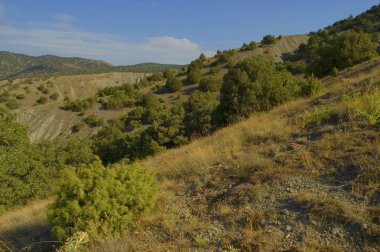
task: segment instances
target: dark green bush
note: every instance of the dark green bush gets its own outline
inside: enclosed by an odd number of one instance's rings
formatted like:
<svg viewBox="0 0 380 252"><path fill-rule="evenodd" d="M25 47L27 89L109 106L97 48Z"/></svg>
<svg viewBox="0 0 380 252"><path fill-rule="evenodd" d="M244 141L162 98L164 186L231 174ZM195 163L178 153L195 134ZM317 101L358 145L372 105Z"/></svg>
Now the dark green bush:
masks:
<svg viewBox="0 0 380 252"><path fill-rule="evenodd" d="M178 77L172 76L173 77L169 77L166 82L165 89L169 92L177 92L182 90L183 86L182 82L181 81Z"/></svg>
<svg viewBox="0 0 380 252"><path fill-rule="evenodd" d="M222 84L222 80L215 76L209 76L211 77L206 77L202 78L199 84L199 88L201 91L208 92L206 91L214 92L219 91L220 88Z"/></svg>
<svg viewBox="0 0 380 252"><path fill-rule="evenodd" d="M257 45L257 43L253 41L252 41L248 44L244 43L240 50L241 51L245 51L252 50L256 49Z"/></svg>
<svg viewBox="0 0 380 252"><path fill-rule="evenodd" d="M202 76L202 71L197 67L192 67L194 68L189 68L187 72L187 80L190 84L194 84L199 82L201 80Z"/></svg>
<svg viewBox="0 0 380 252"><path fill-rule="evenodd" d="M301 74L305 73L307 66L307 64L303 61L285 61L283 64L286 69L293 74Z"/></svg>
<svg viewBox="0 0 380 252"><path fill-rule="evenodd" d="M135 102L135 99L132 97L126 94L122 91L118 91L118 92L109 97L102 102L103 108L106 109L119 109L131 106L133 106Z"/></svg>
<svg viewBox="0 0 380 252"><path fill-rule="evenodd" d="M185 121L186 131L189 136L194 135L204 135L209 133L213 128L212 121L214 112L218 104L216 97L216 95L209 92L203 93L205 92L195 91L190 97L185 106L186 114Z"/></svg>
<svg viewBox="0 0 380 252"><path fill-rule="evenodd" d="M15 115L0 107L0 182L0 212L10 207L27 203L29 200L38 199L46 196L48 191L48 184L47 186L48 174L41 162L42 156L36 147L30 143L27 134L27 129L18 123Z"/></svg>
<svg viewBox="0 0 380 252"><path fill-rule="evenodd" d="M265 111L289 99L299 93L299 81L288 72L284 71L278 71L273 63L266 60L261 56L244 59L236 64L225 76L221 91L219 111L220 120L226 123L232 122L248 116L253 112L258 111Z"/></svg>
<svg viewBox="0 0 380 252"><path fill-rule="evenodd" d="M20 105L17 101L16 99L12 99L10 100L5 104L7 108L9 108L11 110L18 109Z"/></svg>
<svg viewBox="0 0 380 252"><path fill-rule="evenodd" d="M49 93L49 89L45 86L42 84L38 86L37 89L44 94L48 94Z"/></svg>
<svg viewBox="0 0 380 252"><path fill-rule="evenodd" d="M309 75L305 80L300 83L300 95L303 96L308 96L313 95L317 93L322 90L323 87L321 81L313 75Z"/></svg>
<svg viewBox="0 0 380 252"><path fill-rule="evenodd" d="M168 69L166 69L163 73L163 77L167 79L174 76L175 74L174 70Z"/></svg>
<svg viewBox="0 0 380 252"><path fill-rule="evenodd" d="M63 171L61 185L56 200L48 212L49 219L53 226L53 232L59 240L63 241L78 232L86 232L94 239L109 235L118 237L134 224L134 217L153 208L156 200L157 183L153 173L137 164L128 165L124 164L119 164L108 167L104 167L98 160L92 164L84 165L77 169L72 168L68 168Z"/></svg>
<svg viewBox="0 0 380 252"><path fill-rule="evenodd" d="M82 121L79 121L79 122L75 124L72 128L73 132L75 132L75 133L80 131L85 125L86 124Z"/></svg>
<svg viewBox="0 0 380 252"><path fill-rule="evenodd" d="M25 99L26 95L25 97L25 94L19 94L15 96L16 98L16 99L20 100Z"/></svg>
<svg viewBox="0 0 380 252"><path fill-rule="evenodd" d="M222 64L229 63L230 63L231 60L234 54L235 53L233 49L229 49L231 50L226 50L222 52L221 52L217 55L218 59L218 63Z"/></svg>
<svg viewBox="0 0 380 252"><path fill-rule="evenodd" d="M199 57L199 61L200 60L203 62L205 62L207 59L204 53L201 53Z"/></svg>
<svg viewBox="0 0 380 252"><path fill-rule="evenodd" d="M0 103L7 102L9 101L11 95L8 91L4 91L4 92L0 94Z"/></svg>
<svg viewBox="0 0 380 252"><path fill-rule="evenodd" d="M151 76L150 76L146 78L148 81L152 81L152 82L156 81L160 81L164 78L163 77L162 73L158 72L153 73Z"/></svg>
<svg viewBox="0 0 380 252"><path fill-rule="evenodd" d="M104 119L97 116L98 115L92 114L88 116L84 119L83 120L88 126L93 127L100 126L104 124Z"/></svg>
<svg viewBox="0 0 380 252"><path fill-rule="evenodd" d="M49 101L48 100L46 97L42 96L40 97L36 100L37 105L38 104L45 104Z"/></svg>
<svg viewBox="0 0 380 252"><path fill-rule="evenodd" d="M377 46L370 34L362 32L348 31L341 34L333 35L323 34L325 35L312 35L307 46L307 55L309 64L308 71L317 75L318 76L324 76L370 59L378 55L376 50Z"/></svg>
<svg viewBox="0 0 380 252"><path fill-rule="evenodd" d="M64 108L65 110L69 110L74 112L78 112L91 108L95 102L95 99L92 97L86 99L80 100L82 99L73 100L67 97L64 100L65 104Z"/></svg>
<svg viewBox="0 0 380 252"><path fill-rule="evenodd" d="M56 100L59 98L59 94L55 92L56 93L54 93L48 97L50 98L50 99L55 101Z"/></svg>
<svg viewBox="0 0 380 252"><path fill-rule="evenodd" d="M273 35L265 35L262 40L261 42L263 43L261 44L268 45L275 43L276 39L277 38Z"/></svg>

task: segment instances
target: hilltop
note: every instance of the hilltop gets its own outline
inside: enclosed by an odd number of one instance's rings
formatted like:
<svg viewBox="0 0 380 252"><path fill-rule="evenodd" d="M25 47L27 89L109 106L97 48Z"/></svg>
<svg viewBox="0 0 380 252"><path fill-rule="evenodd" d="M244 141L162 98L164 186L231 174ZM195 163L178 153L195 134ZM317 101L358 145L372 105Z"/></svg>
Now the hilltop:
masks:
<svg viewBox="0 0 380 252"><path fill-rule="evenodd" d="M37 57L21 54L3 51L0 51L0 80L33 77L56 76L66 75L91 74L113 72L147 72L162 71L168 68L180 68L180 65L169 64L147 63L125 66L114 66L104 61L98 60L93 60L75 57L61 57L50 55L37 56Z"/></svg>

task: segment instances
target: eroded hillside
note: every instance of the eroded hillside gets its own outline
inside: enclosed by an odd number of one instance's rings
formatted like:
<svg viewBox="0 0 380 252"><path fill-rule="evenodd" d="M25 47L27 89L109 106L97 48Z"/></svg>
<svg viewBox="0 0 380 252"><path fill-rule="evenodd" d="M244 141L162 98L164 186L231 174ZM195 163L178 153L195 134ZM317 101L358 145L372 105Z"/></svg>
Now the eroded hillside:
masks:
<svg viewBox="0 0 380 252"><path fill-rule="evenodd" d="M111 86L117 86L126 83L136 83L147 75L144 73L104 73L106 74L66 76L56 77L44 79L40 78L30 79L21 79L13 81L9 86L7 81L3 81L0 90L8 90L11 94L16 96L22 94L26 97L22 99L18 99L19 107L16 111L18 113L20 122L24 123L28 128L31 141L38 141L44 139L51 139L60 136L66 136L72 133L72 127L81 120L81 116L76 113L64 110L64 100L66 97L72 99L82 99L94 96L99 89ZM106 120L112 120L120 114L116 111L105 111L100 109L100 105L93 108L87 112L98 114ZM47 100L45 104L40 104L37 100L45 96ZM94 133L91 128L84 135L90 135ZM41 85L45 87L45 89L41 89ZM51 95L57 95L52 99Z"/></svg>

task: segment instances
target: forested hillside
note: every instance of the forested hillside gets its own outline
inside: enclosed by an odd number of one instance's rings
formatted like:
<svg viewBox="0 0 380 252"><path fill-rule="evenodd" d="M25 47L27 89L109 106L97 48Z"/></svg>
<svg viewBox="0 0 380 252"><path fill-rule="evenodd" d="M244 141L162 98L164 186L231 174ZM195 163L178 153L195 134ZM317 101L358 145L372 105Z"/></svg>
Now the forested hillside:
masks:
<svg viewBox="0 0 380 252"><path fill-rule="evenodd" d="M182 67L178 65L169 65L154 63L146 63L127 66L114 66L106 62L98 60L92 60L80 58L66 57L59 57L51 55L47 55L36 57L8 52L0 51L0 80L9 79L13 79L31 77L44 77L66 75L89 74L112 72L148 72L163 71L170 68L174 69Z"/></svg>

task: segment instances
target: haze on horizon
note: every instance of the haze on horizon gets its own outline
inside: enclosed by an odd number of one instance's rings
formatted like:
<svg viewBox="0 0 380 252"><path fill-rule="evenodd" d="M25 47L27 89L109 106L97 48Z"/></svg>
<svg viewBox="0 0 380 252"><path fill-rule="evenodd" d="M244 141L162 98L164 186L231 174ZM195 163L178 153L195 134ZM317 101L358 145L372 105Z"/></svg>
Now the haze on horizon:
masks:
<svg viewBox="0 0 380 252"><path fill-rule="evenodd" d="M240 47L243 42L258 41L266 34L282 35L295 34L304 34L324 27L350 15L354 16L379 3L373 0L323 0L314 2L297 0L287 2L278 0L264 1L241 0L235 3L227 0L215 1L206 1L196 0L192 1L156 0L127 1L115 0L108 1L94 0L77 1L73 0L59 1L40 0L28 1L0 0L0 49L37 56L47 54L105 60L116 65L120 65L150 62L186 64L203 52L207 55L212 55L216 50Z"/></svg>

